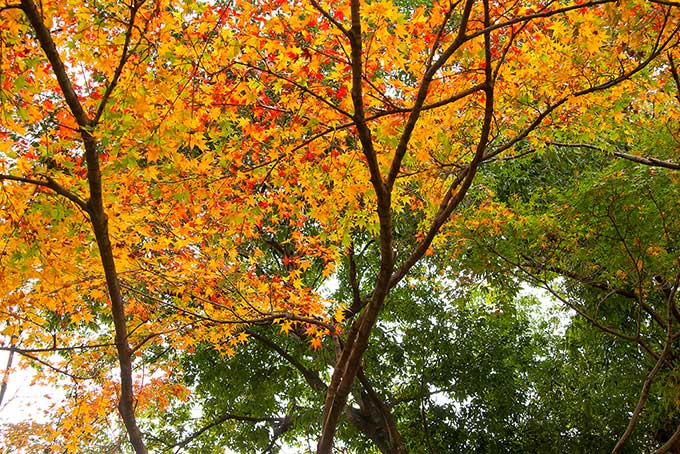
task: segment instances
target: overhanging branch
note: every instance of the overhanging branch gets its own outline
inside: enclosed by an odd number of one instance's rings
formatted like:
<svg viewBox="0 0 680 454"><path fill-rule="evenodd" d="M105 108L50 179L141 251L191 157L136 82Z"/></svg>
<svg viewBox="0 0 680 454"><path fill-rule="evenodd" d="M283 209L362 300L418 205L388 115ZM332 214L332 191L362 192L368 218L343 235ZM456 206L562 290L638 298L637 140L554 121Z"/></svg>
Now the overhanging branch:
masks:
<svg viewBox="0 0 680 454"><path fill-rule="evenodd" d="M649 166L660 167L676 170L680 170L680 163L660 159L652 157L647 157L635 155L618 151L614 151L610 153L617 157L637 163ZM608 153L608 151L600 147L586 143L575 143L553 142L547 142L547 145L569 148L582 148L597 151L604 153Z"/></svg>
<svg viewBox="0 0 680 454"><path fill-rule="evenodd" d="M74 203L81 209L86 212L88 211L87 203L78 196L61 185L50 176L44 176L45 180L40 180L26 177L22 177L10 175L0 174L0 181L12 181L30 184L51 189L56 193L64 197Z"/></svg>

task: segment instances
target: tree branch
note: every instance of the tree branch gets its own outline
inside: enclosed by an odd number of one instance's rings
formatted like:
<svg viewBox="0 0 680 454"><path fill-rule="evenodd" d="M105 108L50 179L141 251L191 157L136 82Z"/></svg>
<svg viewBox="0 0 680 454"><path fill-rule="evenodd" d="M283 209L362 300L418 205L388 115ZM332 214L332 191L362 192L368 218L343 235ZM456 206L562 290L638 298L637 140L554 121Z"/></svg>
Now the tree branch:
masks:
<svg viewBox="0 0 680 454"><path fill-rule="evenodd" d="M401 164L406 154L415 127L422 112L422 108L428 95L429 88L435 75L455 52L467 39L465 34L470 16L474 0L467 0L464 8L459 26L458 33L454 41L431 66L428 67L421 81L414 105L407 120L395 151L394 157L391 164L386 183L388 190L391 191L401 168ZM467 90L461 93L469 92L469 95L482 88L478 86ZM464 93L461 98L468 95Z"/></svg>
<svg viewBox="0 0 680 454"><path fill-rule="evenodd" d="M270 339L251 330L245 330L246 333L271 350L275 352L299 371L312 389L318 392L325 392L328 386L320 379L317 373L304 366L304 365L282 348Z"/></svg>
<svg viewBox="0 0 680 454"><path fill-rule="evenodd" d="M329 14L329 12L322 8L320 4L315 0L310 0L310 2L316 10L320 12L324 18L325 18L335 26L339 30L346 36L349 38L350 36L350 31L343 27L334 17Z"/></svg>
<svg viewBox="0 0 680 454"><path fill-rule="evenodd" d="M114 72L114 74L103 95L96 113L91 124L95 125L99 122L110 97L115 89L122 74L123 69L129 58L130 54L130 46L136 15L139 9L144 4L145 0L134 0L130 6L130 15L126 30L122 53L117 66Z"/></svg>
<svg viewBox="0 0 680 454"><path fill-rule="evenodd" d="M645 312L649 314L660 327L665 328L667 324L659 314L648 304L642 300L641 296L632 291L619 288L614 288L605 283L597 281L593 279L582 276L574 272L554 266L546 266L537 263L525 255L522 255L524 259L534 264L536 268L555 273L574 280L582 284L599 289L604 291L611 292L629 299L635 300Z"/></svg>
<svg viewBox="0 0 680 454"><path fill-rule="evenodd" d="M22 9L22 8L21 4L6 4L8 5L1 6L0 9L0 13L11 9Z"/></svg>
<svg viewBox="0 0 680 454"><path fill-rule="evenodd" d="M23 177L14 176L10 175L0 174L0 181L12 181L30 184L51 189L56 193L64 197L72 202L85 212L88 212L87 203L75 194L62 186L51 177L49 176L45 176L46 181Z"/></svg>
<svg viewBox="0 0 680 454"><path fill-rule="evenodd" d="M180 451L190 443L207 431L229 420L257 423L260 422L268 422L273 424L278 423L282 423L289 420L290 416L288 415L284 417L256 417L233 414L229 412L225 412L210 423L190 435L181 441L171 447L176 448L176 452Z"/></svg>
<svg viewBox="0 0 680 454"><path fill-rule="evenodd" d="M391 277L389 285L391 288L398 284L415 264L423 257L442 227L446 223L450 216L462 201L471 185L479 166L486 156L485 152L489 143L494 112L494 84L492 68L491 39L490 30L484 36L485 62L485 80L483 87L485 94L485 106L480 135L472 161L462 170L451 184L423 240L419 243ZM490 23L489 6L485 0L484 5L485 11L484 24Z"/></svg>
<svg viewBox="0 0 680 454"><path fill-rule="evenodd" d="M651 386L655 377L662 367L671 351L674 337L673 334L673 324L671 321L671 309L672 301L667 301L667 316L668 322L666 340L664 347L655 365L647 375L645 380L635 409L629 421L627 428L619 439L612 452L614 454L621 452L631 435L644 408L648 399ZM676 436L674 435L671 440Z"/></svg>
<svg viewBox="0 0 680 454"><path fill-rule="evenodd" d="M648 0L652 3L668 6L672 7L676 7L680 6L680 2L679 1L661 0Z"/></svg>
<svg viewBox="0 0 680 454"><path fill-rule="evenodd" d="M676 170L680 170L680 163L673 162L659 159L634 155L617 151L610 152L611 154L617 157L637 163L649 166L661 167ZM601 147L585 143L574 143L552 142L546 142L547 145L569 148L584 148L605 153L609 152Z"/></svg>
<svg viewBox="0 0 680 454"><path fill-rule="evenodd" d="M668 51L667 58L669 62L671 74L675 83L676 87L676 99L680 102L680 76L676 65L671 53ZM680 2L675 4L680 7Z"/></svg>
<svg viewBox="0 0 680 454"><path fill-rule="evenodd" d="M47 58L51 65L67 104L82 131L90 127L92 123L83 109L72 85L64 64L49 31L45 25L42 17L33 0L21 0L21 7L28 19Z"/></svg>
<svg viewBox="0 0 680 454"><path fill-rule="evenodd" d="M589 2L572 5L552 10L547 10L519 17L503 22L493 24L485 25L485 27L467 36L468 40L492 31L508 27L519 23L526 22L541 18L545 18L572 11L610 3L614 3L619 0L594 0Z"/></svg>
<svg viewBox="0 0 680 454"><path fill-rule="evenodd" d="M8 355L7 362L3 374L2 381L0 384L0 407L1 409L8 386L9 379L13 362L14 351L9 350ZM12 336L12 340L15 338Z"/></svg>
<svg viewBox="0 0 680 454"><path fill-rule="evenodd" d="M579 315L588 321L590 324L604 332L629 342L635 343L654 359L658 360L659 354L653 351L649 345L641 339L639 331L635 336L624 333L616 329L602 323L593 316L592 316L580 307L565 298L556 291L544 280L535 278L535 282L540 283L542 287L566 306L572 309Z"/></svg>
<svg viewBox="0 0 680 454"><path fill-rule="evenodd" d="M655 452L655 454L665 454L671 452L672 449L676 448L677 445L680 444L680 424L674 433L669 440L665 443L658 449Z"/></svg>
<svg viewBox="0 0 680 454"><path fill-rule="evenodd" d="M653 351L651 347L641 338L638 330L635 336L624 333L616 329L602 323L593 316L589 314L578 305L574 304L554 289L546 278L542 278L521 263L512 260L503 255L493 247L488 247L489 250L508 264L517 269L528 278L531 282L536 284L543 288L565 305L573 310L579 315L586 319L589 323L604 332L627 341L635 343L654 359L658 360L659 354ZM604 290L608 290L609 292L604 299L617 292L606 287L595 287ZM631 298L639 302L634 293Z"/></svg>
<svg viewBox="0 0 680 454"><path fill-rule="evenodd" d="M258 72L264 73L290 83L302 92L312 97L325 104L335 111L348 118L352 118L351 114L324 97L316 93L310 89L280 73L275 72L267 68L263 68L249 63L241 62L234 62L234 64L248 68Z"/></svg>
<svg viewBox="0 0 680 454"><path fill-rule="evenodd" d="M71 373L66 370L58 368L47 361L41 359L36 356L26 352L16 352L33 361L37 362L58 373L67 376L76 381L81 380L90 380L96 378L96 374L85 376L78 375Z"/></svg>
<svg viewBox="0 0 680 454"><path fill-rule="evenodd" d="M116 345L112 343L103 343L101 344L80 345L63 347L58 347L55 345L50 347L36 348L22 348L14 346L0 346L0 351L7 351L13 353L24 354L56 352L79 350L95 349L107 347L113 347Z"/></svg>
<svg viewBox="0 0 680 454"><path fill-rule="evenodd" d="M670 38L663 43L659 43L646 59L630 70L621 74L617 77L601 84L584 89L567 96L547 106L544 111L539 113L535 119L516 136L499 147L489 151L484 157L485 161L507 150L530 135L547 117L571 99L577 98L608 89L630 78L648 66L654 58L656 58L672 39ZM605 0L600 3L609 3L609 0Z"/></svg>

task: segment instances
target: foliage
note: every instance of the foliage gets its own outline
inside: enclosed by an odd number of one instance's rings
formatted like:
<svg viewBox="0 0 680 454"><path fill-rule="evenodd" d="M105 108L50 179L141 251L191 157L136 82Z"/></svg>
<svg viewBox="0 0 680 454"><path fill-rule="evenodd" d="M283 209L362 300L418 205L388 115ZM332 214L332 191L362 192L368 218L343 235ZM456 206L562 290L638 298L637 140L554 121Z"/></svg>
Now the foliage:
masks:
<svg viewBox="0 0 680 454"><path fill-rule="evenodd" d="M674 178L598 162L601 155L676 170L678 72L675 66L680 23L675 4L634 0L511 2L483 0L440 2L238 0L233 2L138 0L114 2L23 0L0 4L0 153L1 207L0 331L5 349L22 355L40 370L38 379L69 386L70 392L49 423L36 429L26 449L81 451L102 446L98 436L122 425L137 454L163 443L233 444L236 449L267 448L280 436L318 428L318 453L331 452L336 434L350 446L356 430L383 452L405 452L408 446L398 408L384 404L394 384L371 365L386 339L392 316L403 327L405 349L429 344L412 331L432 328L423 295L406 295L410 279L425 278L427 263L443 271L449 259L471 268L495 262L476 276L505 271L504 263L487 258L522 259L509 268L522 270L584 316L605 314L600 328L636 343L658 362L643 391L659 378L674 381L674 349L677 229L667 213L675 212ZM599 152L598 158L583 158L601 177L586 190L560 192L560 178L546 176L548 200L537 203L533 195L493 200L493 180L476 179L479 168L504 159L518 159L551 148ZM204 397L202 416L253 422L256 430L191 438L172 425L191 416L191 392ZM226 385L204 365L216 354L239 359L285 378L286 390L258 386L237 361L224 363L224 374L235 386L222 406L209 400ZM288 422L303 381L291 377L291 364L316 393L304 396L302 408L324 402L299 419L302 428ZM519 317L520 328L472 324L475 335L506 337L511 346L525 330ZM257 338L290 364L270 370L252 341ZM304 341L287 357L265 340L283 334ZM498 387L474 403L511 415ZM488 338L465 345L459 361L476 361ZM592 279L605 279L611 294L599 304L592 293ZM307 355L327 365L316 372L296 359ZM494 371L482 363L469 380L477 382ZM344 284L335 299L322 290L335 280ZM586 278L572 282L552 279L563 271ZM650 204L634 203L641 190L648 191ZM627 291L637 295L633 305L619 303ZM644 136L639 150L631 149L637 132ZM508 252L494 243L510 236ZM640 231L633 218L644 220L649 231ZM502 440L507 426L492 427ZM531 347L516 358L533 357ZM466 320L464 311L449 316ZM579 181L565 173L563 182Z"/></svg>
<svg viewBox="0 0 680 454"><path fill-rule="evenodd" d="M646 402L645 429L638 429L640 436L662 441L670 437L669 429L678 418L676 374L678 353L676 337L673 333L678 320L675 292L679 262L675 246L678 242L678 225L668 214L677 210L676 175L653 167L642 168L625 161L614 162L603 160L600 155L587 152L570 160L565 149L552 150L523 163L503 164L488 171L489 184L499 189L496 203L502 203L506 212L502 237L482 226L475 230L471 256L484 258L474 266L503 275L509 273L544 289L583 318L574 320L566 333L566 341L581 344L571 362L589 362L600 356L604 361L599 370L617 374L623 365L637 369L637 392L643 409ZM608 405L625 394L617 390L620 386L631 387L620 379L606 388ZM548 175L535 171L548 165L557 170ZM608 351L617 344L618 355L611 357ZM473 213L468 225L480 226ZM637 403L627 402L631 412Z"/></svg>
<svg viewBox="0 0 680 454"><path fill-rule="evenodd" d="M396 289L377 328L375 341L365 356L365 375L392 408L400 431L411 452L554 452L557 445L561 452L610 451L628 423L628 409L636 403L640 381L644 379L644 356L629 344L612 338L560 310L547 319L546 310L534 297L516 297L513 291L494 289L485 284L466 291L448 286L437 276L417 275L412 286ZM186 357L196 391L192 398L204 412L197 429L217 420L227 401L233 414L262 415L290 415L292 427L277 441L304 453L311 449L318 430L318 415L321 403L319 392L307 384L301 374L276 352L257 342L227 360L208 350ZM255 431L255 421L234 421L230 424L218 424L195 440L196 452L219 452L225 445L239 452L261 452L271 442L275 425L263 424ZM327 367L329 358L304 348L304 340L268 333L274 342L319 375ZM343 425L338 433L339 443L351 452L372 452L371 441L353 425ZM655 447L654 425L645 419L624 452L640 452ZM565 335L558 334L558 324L570 323ZM176 420L170 427L188 427L188 420L179 425ZM173 414L181 421L189 415ZM649 407L656 410L658 402L652 402Z"/></svg>

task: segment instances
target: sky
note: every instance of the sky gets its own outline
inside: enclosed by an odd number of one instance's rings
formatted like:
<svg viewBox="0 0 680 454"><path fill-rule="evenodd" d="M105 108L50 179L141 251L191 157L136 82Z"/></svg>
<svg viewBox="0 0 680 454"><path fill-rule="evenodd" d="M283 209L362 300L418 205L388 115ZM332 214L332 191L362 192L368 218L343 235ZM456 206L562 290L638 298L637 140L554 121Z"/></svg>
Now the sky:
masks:
<svg viewBox="0 0 680 454"><path fill-rule="evenodd" d="M0 406L0 425L19 422L25 420L35 420L44 417L44 412L57 397L57 391L53 388L32 383L34 374L29 370L19 368L20 356L15 355L13 360L12 371L9 376L8 383L8 387L3 400ZM0 363L2 367L3 374L7 363L8 352L2 351L0 354Z"/></svg>

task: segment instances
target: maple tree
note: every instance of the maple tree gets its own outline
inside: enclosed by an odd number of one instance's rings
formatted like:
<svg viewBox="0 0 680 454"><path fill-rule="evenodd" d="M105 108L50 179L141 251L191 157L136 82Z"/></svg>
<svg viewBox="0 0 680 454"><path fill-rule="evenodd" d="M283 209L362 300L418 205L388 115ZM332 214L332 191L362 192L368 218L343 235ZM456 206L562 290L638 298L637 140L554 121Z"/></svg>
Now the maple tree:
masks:
<svg viewBox="0 0 680 454"><path fill-rule="evenodd" d="M51 422L34 428L36 446L62 446L69 450L97 443L98 428L115 424L110 415L116 405L135 452L148 452L138 418L153 418L189 392L178 373L180 355L208 345L227 356L258 333L248 328L261 324L303 337L311 349L333 349L333 371L326 388L317 452L331 452L335 432L355 382L364 380L361 363L374 327L389 296L425 256L446 248L456 235L450 219L466 197L481 164L543 148L571 131L585 137L612 125L601 106L614 106L614 121L622 120L633 96L634 119L655 102L677 113L677 103L664 97L662 74L674 74L679 22L676 5L663 1L492 2L488 0L425 3L305 1L170 2L143 0L112 2L23 0L2 3L0 90L1 113L0 142L2 193L2 347L42 365L40 380L70 380L70 394ZM406 448L378 395L371 401L382 417L386 452L404 452ZM328 299L319 287L340 269L347 272L350 298L344 301ZM480 209L492 229L502 226L504 210ZM357 250L372 249L380 259L357 270ZM637 161L647 158L615 150Z"/></svg>

